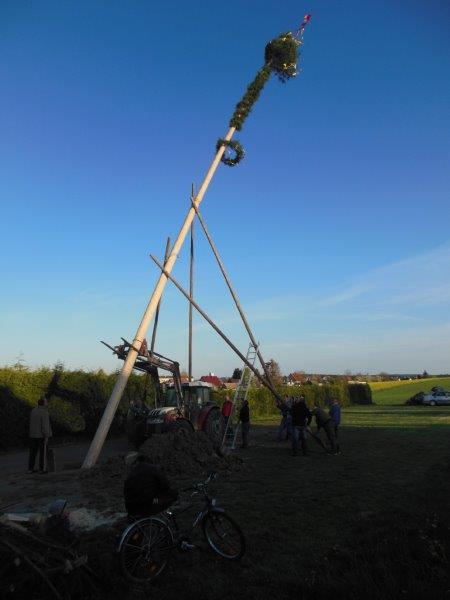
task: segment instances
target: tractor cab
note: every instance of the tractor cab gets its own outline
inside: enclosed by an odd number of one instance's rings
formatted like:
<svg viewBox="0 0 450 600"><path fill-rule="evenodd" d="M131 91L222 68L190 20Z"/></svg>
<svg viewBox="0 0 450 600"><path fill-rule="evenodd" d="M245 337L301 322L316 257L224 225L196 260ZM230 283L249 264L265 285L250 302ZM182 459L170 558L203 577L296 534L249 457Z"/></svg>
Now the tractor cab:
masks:
<svg viewBox="0 0 450 600"><path fill-rule="evenodd" d="M199 381L193 381L191 382L185 382L181 383L182 395L182 408L184 416L195 426L204 408L214 405L213 398L213 389L211 384ZM165 406L176 406L177 398L177 391L175 385L172 384L166 388L164 403Z"/></svg>

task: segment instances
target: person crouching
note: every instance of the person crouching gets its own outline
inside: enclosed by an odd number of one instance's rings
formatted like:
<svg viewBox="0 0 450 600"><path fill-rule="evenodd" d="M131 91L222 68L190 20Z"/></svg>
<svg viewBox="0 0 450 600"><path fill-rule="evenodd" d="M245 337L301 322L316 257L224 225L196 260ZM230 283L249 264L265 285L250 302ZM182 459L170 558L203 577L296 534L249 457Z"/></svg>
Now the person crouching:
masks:
<svg viewBox="0 0 450 600"><path fill-rule="evenodd" d="M129 515L134 517L139 516L145 517L160 513L168 508L178 499L178 492L174 490L160 468L152 464L147 456L143 455L138 455L133 467L124 484L124 497L126 509Z"/></svg>

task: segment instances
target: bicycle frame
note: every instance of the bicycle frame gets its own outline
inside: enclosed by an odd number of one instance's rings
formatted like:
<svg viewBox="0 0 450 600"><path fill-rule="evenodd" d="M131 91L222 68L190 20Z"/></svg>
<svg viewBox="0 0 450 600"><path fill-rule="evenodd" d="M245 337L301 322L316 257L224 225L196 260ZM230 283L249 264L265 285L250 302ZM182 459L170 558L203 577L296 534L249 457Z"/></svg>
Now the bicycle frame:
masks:
<svg viewBox="0 0 450 600"><path fill-rule="evenodd" d="M126 527L121 536L116 551L120 553L124 540L131 529L151 519L165 522L169 528L172 535L172 550L179 546L180 540L183 536L188 536L206 517L212 511L223 513L226 512L216 505L216 499L209 496L207 492L207 485L218 475L212 472L205 481L185 489L182 492L192 491L191 497L201 493L203 494L204 508L199 511L190 527L187 531L182 531L178 525L176 517L191 509L194 503L191 503L186 507L179 511L173 512L169 509L161 513L151 516L141 518L131 523Z"/></svg>
<svg viewBox="0 0 450 600"><path fill-rule="evenodd" d="M181 531L178 525L176 517L186 512L193 507L193 502L179 511L173 511L169 508L162 514L167 518L169 527L173 525L175 531L178 536L187 536L204 520L209 513L213 511L223 513L226 511L217 506L217 499L209 496L207 492L207 486L213 477L211 474L206 481L181 491L192 491L191 497L201 493L203 494L204 507L198 512L193 521L191 526L185 531Z"/></svg>

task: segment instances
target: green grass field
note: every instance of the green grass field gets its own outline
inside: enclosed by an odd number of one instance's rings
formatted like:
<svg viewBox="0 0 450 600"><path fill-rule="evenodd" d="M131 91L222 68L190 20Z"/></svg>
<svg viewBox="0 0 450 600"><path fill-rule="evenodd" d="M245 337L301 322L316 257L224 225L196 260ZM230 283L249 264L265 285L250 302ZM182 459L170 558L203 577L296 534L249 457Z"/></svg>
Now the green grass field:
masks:
<svg viewBox="0 0 450 600"><path fill-rule="evenodd" d="M367 427L372 428L376 427L391 428L412 428L419 429L442 426L450 426L450 406L435 407L423 406L400 406L386 405L353 406L343 409L343 421L346 427Z"/></svg>
<svg viewBox="0 0 450 600"><path fill-rule="evenodd" d="M420 380L402 381L374 382L370 384L372 391L373 403L380 405L395 405L404 404L412 396L421 391L428 392L432 387L436 386L443 387L450 390L450 378L429 378Z"/></svg>

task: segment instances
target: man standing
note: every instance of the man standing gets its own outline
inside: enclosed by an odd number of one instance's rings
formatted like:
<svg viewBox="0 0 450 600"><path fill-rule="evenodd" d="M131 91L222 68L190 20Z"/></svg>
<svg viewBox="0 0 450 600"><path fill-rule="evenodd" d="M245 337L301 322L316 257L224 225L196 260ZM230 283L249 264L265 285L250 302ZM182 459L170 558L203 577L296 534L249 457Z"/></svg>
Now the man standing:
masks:
<svg viewBox="0 0 450 600"><path fill-rule="evenodd" d="M329 411L329 415L332 421L332 424L334 428L334 433L336 445L336 449L339 453L338 434L338 430L341 420L341 408L337 398L332 398L332 403Z"/></svg>
<svg viewBox="0 0 450 600"><path fill-rule="evenodd" d="M279 442L283 441L283 435L286 430L286 439L288 439L291 434L292 426L292 418L291 414L292 402L287 395L284 399L277 403L277 407L280 411L281 415L281 419L278 431L277 441Z"/></svg>
<svg viewBox="0 0 450 600"><path fill-rule="evenodd" d="M242 448L248 448L248 441L250 425L249 408L249 404L247 400L244 400L241 407L239 415L239 419L241 423L242 439Z"/></svg>
<svg viewBox="0 0 450 600"><path fill-rule="evenodd" d="M317 429L317 437L323 427L327 436L330 446L331 453L337 454L336 443L334 432L334 428L332 420L330 416L316 403L313 412L316 421Z"/></svg>
<svg viewBox="0 0 450 600"><path fill-rule="evenodd" d="M39 451L39 473L47 473L46 460L46 452L48 441L52 434L46 397L39 398L38 405L31 411L30 418L30 424L29 431L30 443L29 454L28 473L34 473L36 457Z"/></svg>
<svg viewBox="0 0 450 600"><path fill-rule="evenodd" d="M304 396L299 397L294 399L291 410L292 420L292 455L297 456L298 452L299 438L301 443L303 455L307 455L306 433L306 429L310 423L313 416L306 405Z"/></svg>
<svg viewBox="0 0 450 600"><path fill-rule="evenodd" d="M227 395L223 404L222 409L222 414L224 421L224 426L226 430L232 411L233 407L233 404L230 399L228 395Z"/></svg>

